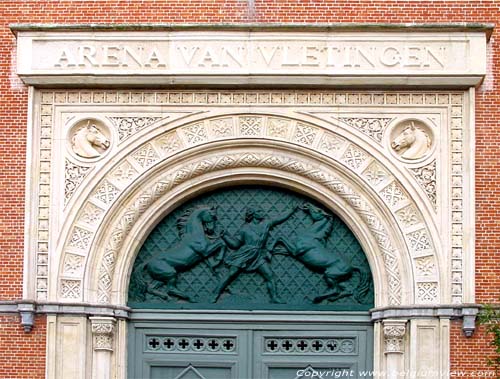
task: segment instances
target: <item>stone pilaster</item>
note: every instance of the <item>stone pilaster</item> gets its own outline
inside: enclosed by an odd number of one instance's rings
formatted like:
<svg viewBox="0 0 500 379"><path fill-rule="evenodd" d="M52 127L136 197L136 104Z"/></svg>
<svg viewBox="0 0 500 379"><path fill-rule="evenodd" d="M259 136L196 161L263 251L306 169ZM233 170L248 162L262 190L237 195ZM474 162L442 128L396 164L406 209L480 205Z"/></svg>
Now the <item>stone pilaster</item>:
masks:
<svg viewBox="0 0 500 379"><path fill-rule="evenodd" d="M96 379L107 379L111 378L112 357L114 349L114 337L116 320L112 317L90 317L93 340L93 352L92 377Z"/></svg>
<svg viewBox="0 0 500 379"><path fill-rule="evenodd" d="M407 320L392 319L387 319L383 321L384 352L386 356L386 367L387 379L391 379L400 378L405 369L404 364L405 341L406 331L406 324Z"/></svg>

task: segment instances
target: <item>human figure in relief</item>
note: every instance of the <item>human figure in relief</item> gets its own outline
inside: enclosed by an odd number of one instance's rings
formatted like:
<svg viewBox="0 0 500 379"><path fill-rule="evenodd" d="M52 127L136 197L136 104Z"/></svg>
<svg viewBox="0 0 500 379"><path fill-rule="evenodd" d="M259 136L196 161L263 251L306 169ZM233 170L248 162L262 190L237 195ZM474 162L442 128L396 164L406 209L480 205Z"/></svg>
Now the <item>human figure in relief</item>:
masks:
<svg viewBox="0 0 500 379"><path fill-rule="evenodd" d="M271 230L291 217L298 208L298 205L288 212L274 219L267 219L262 210L257 208L247 209L245 216L245 222L236 236L230 236L224 231L221 236L229 248L236 251L226 255L224 262L230 266L229 271L216 288L214 297L211 301L215 303L226 288L241 272L257 272L264 278L272 303L282 303L278 296L274 276L270 266L270 253L266 248L266 244Z"/></svg>

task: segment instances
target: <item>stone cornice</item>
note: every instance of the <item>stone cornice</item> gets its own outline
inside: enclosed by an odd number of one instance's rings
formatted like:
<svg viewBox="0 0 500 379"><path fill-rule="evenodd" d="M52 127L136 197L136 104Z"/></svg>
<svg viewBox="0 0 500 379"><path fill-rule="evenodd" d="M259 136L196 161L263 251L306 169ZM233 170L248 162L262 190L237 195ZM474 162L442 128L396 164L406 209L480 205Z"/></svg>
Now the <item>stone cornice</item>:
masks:
<svg viewBox="0 0 500 379"><path fill-rule="evenodd" d="M211 24L167 23L133 23L117 24L113 23L101 24L69 24L47 23L15 23L8 25L13 33L28 31L43 31L47 32L68 31L156 31L220 30L243 31L303 31L307 29L311 31L321 31L350 32L357 31L361 32L390 31L433 32L439 31L452 32L484 32L489 40L494 28L494 24L486 23L465 23L434 23L430 24L408 23L296 23L218 23Z"/></svg>
<svg viewBox="0 0 500 379"><path fill-rule="evenodd" d="M426 317L460 318L466 316L476 315L483 306L479 304L440 304L442 305L430 306L421 306L417 305L392 307L375 308L370 310L372 322L388 318L403 318Z"/></svg>
<svg viewBox="0 0 500 379"><path fill-rule="evenodd" d="M27 332L31 331L34 322L33 318L34 314L50 314L91 316L114 317L122 319L128 319L133 317L132 313L136 312L143 315L150 314L149 310L135 310L122 306L105 306L87 303L40 302L28 300L18 301L0 301L0 314L19 313L21 317L21 323ZM459 305L447 304L436 306L406 306L375 308L370 311L372 323L388 319L435 318L463 319L463 331L468 338L474 334L476 317L482 307L480 304L463 304ZM251 311L217 311L218 316L240 319L248 316L252 319L256 317L263 317L271 321L284 312L268 311L261 311L257 312ZM313 318L309 313L299 312L286 312L290 317L290 321L303 320L304 314L310 322L314 322L318 320L335 316L335 312L318 312ZM171 319L184 318L183 311L175 311L153 310L155 320L159 314L170 315ZM207 310L198 312L187 312L197 320L211 312ZM351 312L353 318L360 312ZM340 313L345 316L345 312Z"/></svg>

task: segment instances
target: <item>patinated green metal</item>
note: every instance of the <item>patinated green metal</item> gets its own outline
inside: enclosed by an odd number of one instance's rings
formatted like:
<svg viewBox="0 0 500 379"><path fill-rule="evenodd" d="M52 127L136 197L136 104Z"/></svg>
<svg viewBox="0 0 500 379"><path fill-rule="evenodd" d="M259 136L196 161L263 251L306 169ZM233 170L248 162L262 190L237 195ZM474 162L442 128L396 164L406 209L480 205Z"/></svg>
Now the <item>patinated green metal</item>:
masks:
<svg viewBox="0 0 500 379"><path fill-rule="evenodd" d="M236 309L345 310L367 310L373 306L373 282L368 263L360 245L351 231L337 216L319 204L304 196L278 188L248 186L225 189L203 195L184 204L164 218L149 235L139 252L132 272L129 290L129 306L136 308Z"/></svg>

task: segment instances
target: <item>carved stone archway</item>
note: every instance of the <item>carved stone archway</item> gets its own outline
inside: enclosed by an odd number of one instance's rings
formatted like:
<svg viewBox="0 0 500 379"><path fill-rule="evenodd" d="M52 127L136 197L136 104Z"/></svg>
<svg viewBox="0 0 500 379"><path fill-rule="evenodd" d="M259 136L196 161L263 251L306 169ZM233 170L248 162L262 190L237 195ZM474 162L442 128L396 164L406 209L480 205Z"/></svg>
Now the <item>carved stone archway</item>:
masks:
<svg viewBox="0 0 500 379"><path fill-rule="evenodd" d="M438 376L449 371L449 340L450 318L463 317L465 333L472 334L477 307L467 305L474 302L474 86L479 85L486 75L486 48L492 25L328 25L265 25L204 26L194 31L192 25L137 25L120 28L98 25L12 25L18 40L17 73L30 88L25 250L23 302L17 308L28 331L35 312L47 313L47 377L52 378L126 378L126 324L132 313L125 307L128 277L138 247L156 221L173 207L198 192L211 189L228 182L274 184L310 195L340 215L356 234L368 256L374 277L377 308L370 312L374 330L374 365L381 378L397 378L402 371L434 370ZM404 134L418 135L418 150L407 146ZM332 86L370 88L375 90L331 90ZM166 84L166 90L137 90ZM207 90L180 89L185 85Z"/></svg>
<svg viewBox="0 0 500 379"><path fill-rule="evenodd" d="M411 271L409 267L409 256L401 256L396 252L404 250L404 239L389 227L392 220L385 220L383 214L383 204L370 201L369 193L357 192L347 178L326 167L321 167L324 163L305 154L299 154L283 144L250 143L246 141L233 141L233 147L219 146L212 149L205 147L209 152L199 153L193 158L165 170L160 170L128 195L129 202L105 222L108 226L97 245L102 247L96 258L97 264L90 263L89 267L99 267L98 271L89 271L89 302L110 302L114 304L125 304L128 287L128 278L138 248L151 229L168 210L192 196L193 192L207 191L224 183L273 183L307 194L323 202L338 213L356 233L364 246L375 277L378 306L402 304L413 301Z"/></svg>
<svg viewBox="0 0 500 379"><path fill-rule="evenodd" d="M418 196L418 183L414 179L398 175L400 170L395 165L378 158L379 152L360 147L355 138L350 140L318 125L274 115L239 114L199 119L142 141L139 145L133 144L123 151L121 159L113 159L107 166L93 188L74 222L63 250L68 252L62 261L61 271L60 292L62 298L83 298L91 302L122 304L124 297L117 303L111 299L109 291L124 291L116 289L112 283L116 257L122 246L122 233L131 229L132 225L153 202L184 181L208 173L226 169L251 168L277 169L310 179L318 185L327 185L330 173L321 170L330 164L335 172L344 173L345 181L329 187L330 191L346 199L357 211L359 217L364 216L373 236L377 239L386 270L384 276L391 289L386 291L388 297L380 301L379 306L407 303L439 303L439 266L432 241L433 224L424 222L427 218L420 212L426 212L425 208L420 207L412 200ZM76 241L82 240L81 234L86 234L87 245L78 246L88 251L88 267L96 267L94 250L108 251L99 267L99 290L95 290L94 282L86 277L86 288L90 291L86 294L79 290L77 278L65 279L66 262ZM261 135L257 124L285 125L286 134L277 138L270 127L262 140L274 148L267 156L260 154L258 148L248 157L232 158L223 155L240 139L247 144ZM292 162L281 161L277 152L288 143L301 148L304 152L302 161ZM93 231L86 227L90 207L95 209L96 203L104 206L101 226ZM421 255L425 256L425 264L434 267L434 273L417 282L412 273L419 270ZM176 165L176 171L159 178L156 174L171 165L175 153L175 164L195 154L196 158L181 165ZM217 142L221 152L218 156L205 158L198 147L210 150L210 143ZM231 125L230 135L214 136L214 129L225 123ZM412 284L410 297L403 301L401 282ZM364 187L371 189L363 202L357 203L356 195L365 191ZM406 225L403 214L409 211L417 221ZM132 173L127 183L119 183L124 179L116 175L128 171ZM406 266L408 278L402 279L398 266ZM289 160L292 153L284 148L282 158ZM116 209L129 209L116 219ZM145 191L138 194L133 194L138 185ZM108 240L100 240L99 235L114 236ZM389 229L399 237L389 237ZM387 225L399 225L395 230ZM295 128L295 133L290 132L287 128ZM372 210L377 208L380 213L374 214ZM120 272L118 277L123 277L124 272ZM356 183L352 188L349 182Z"/></svg>

